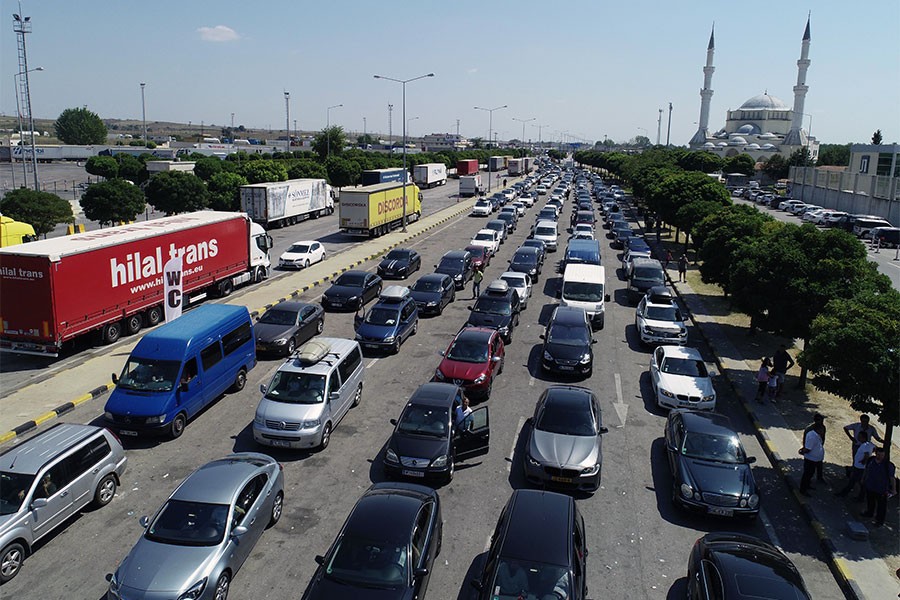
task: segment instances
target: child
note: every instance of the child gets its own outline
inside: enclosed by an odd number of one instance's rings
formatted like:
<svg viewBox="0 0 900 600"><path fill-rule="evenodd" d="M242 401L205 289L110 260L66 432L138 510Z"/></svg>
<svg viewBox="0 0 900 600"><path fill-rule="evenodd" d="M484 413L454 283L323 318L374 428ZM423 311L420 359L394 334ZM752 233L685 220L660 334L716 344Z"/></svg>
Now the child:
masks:
<svg viewBox="0 0 900 600"><path fill-rule="evenodd" d="M779 377L772 369L769 373L769 378L767 384L768 395L769 401L773 404L777 402L776 398L778 390Z"/></svg>
<svg viewBox="0 0 900 600"><path fill-rule="evenodd" d="M770 378L770 374L769 370L771 366L771 363L768 357L764 357L760 367L756 376L756 380L758 384L758 387L756 395L756 399L760 404L764 403Z"/></svg>

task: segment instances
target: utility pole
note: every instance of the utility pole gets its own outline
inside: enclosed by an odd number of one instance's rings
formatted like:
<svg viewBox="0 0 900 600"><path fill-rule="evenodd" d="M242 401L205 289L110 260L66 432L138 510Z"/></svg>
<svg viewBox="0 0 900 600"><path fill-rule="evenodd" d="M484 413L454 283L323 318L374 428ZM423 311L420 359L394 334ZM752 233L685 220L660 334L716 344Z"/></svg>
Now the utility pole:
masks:
<svg viewBox="0 0 900 600"><path fill-rule="evenodd" d="M363 120L363 122L364 126L363 133L364 143L365 143L367 132L367 125L366 118L364 115Z"/></svg>
<svg viewBox="0 0 900 600"><path fill-rule="evenodd" d="M660 145L661 137L661 122L663 110L661 107L658 112L659 112L658 121L658 125L656 143L657 146Z"/></svg>
<svg viewBox="0 0 900 600"><path fill-rule="evenodd" d="M234 127L234 112L231 112L230 117L231 115L231 128L233 131Z"/></svg>
<svg viewBox="0 0 900 600"><path fill-rule="evenodd" d="M392 115L393 105L388 103L388 115L389 135L388 137L391 148L390 151L392 155L393 153L392 127Z"/></svg>
<svg viewBox="0 0 900 600"><path fill-rule="evenodd" d="M145 82L140 82L141 93L142 109L142 125L144 147L148 146L147 145L147 133L146 122L145 99Z"/></svg>
<svg viewBox="0 0 900 600"><path fill-rule="evenodd" d="M668 107L668 114L667 137L667 142L666 146L669 147L670 143L671 120L673 106L671 102L669 102Z"/></svg>
<svg viewBox="0 0 900 600"><path fill-rule="evenodd" d="M289 109L290 91L284 91L285 106L286 112L286 130L287 146L286 151L290 152L291 141L290 128L290 113Z"/></svg>

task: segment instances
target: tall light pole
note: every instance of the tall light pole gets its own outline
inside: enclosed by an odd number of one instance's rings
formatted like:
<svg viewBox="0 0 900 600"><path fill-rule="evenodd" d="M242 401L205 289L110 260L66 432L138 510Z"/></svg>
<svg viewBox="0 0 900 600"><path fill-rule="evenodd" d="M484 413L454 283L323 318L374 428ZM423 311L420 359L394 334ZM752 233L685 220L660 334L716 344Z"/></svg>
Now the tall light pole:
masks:
<svg viewBox="0 0 900 600"><path fill-rule="evenodd" d="M532 127L538 128L539 132L539 148L543 149L542 148L542 130L544 127L548 127L550 125L544 124L540 124L538 125L532 125Z"/></svg>
<svg viewBox="0 0 900 600"><path fill-rule="evenodd" d="M14 90L16 91L17 111L17 117L19 133L19 147L24 149L24 139L23 135L24 131L21 108L20 106L18 89L20 76L24 75L24 73L16 73L14 76ZM27 184L27 164L23 151L21 158L23 173L23 186ZM44 67L40 66L29 70L30 71L43 71ZM34 154L33 135L32 136L32 154ZM12 147L11 149L11 166L12 164Z"/></svg>
<svg viewBox="0 0 900 600"><path fill-rule="evenodd" d="M290 124L290 111L289 107L290 93L289 91L284 91L285 104L286 114L286 130L287 146L286 151L290 152L291 145Z"/></svg>
<svg viewBox="0 0 900 600"><path fill-rule="evenodd" d="M230 113L231 119L231 128L233 131L234 127L234 112L232 112Z"/></svg>
<svg viewBox="0 0 900 600"><path fill-rule="evenodd" d="M489 112L489 130L488 143L490 143L492 135L492 116L494 111L508 108L507 105L497 106L499 107L489 108L491 109L475 106L474 109L481 110ZM491 172L490 165L488 165L488 194L491 190Z"/></svg>
<svg viewBox="0 0 900 600"><path fill-rule="evenodd" d="M407 199L406 190L408 177L406 155L407 151L406 108L406 99L405 88L406 84L417 80L434 76L434 73L427 74L404 80L378 75L373 76L377 79L383 79L401 84L402 88L402 115L404 127L403 136L403 167L404 171L403 180L403 203L402 230L405 234L407 230ZM389 104L389 110L393 107Z"/></svg>
<svg viewBox="0 0 900 600"><path fill-rule="evenodd" d="M326 112L326 130L327 152L327 156L330 157L330 135L329 131L330 127L330 110L335 108L342 107L344 104L338 104L327 107Z"/></svg>
<svg viewBox="0 0 900 600"><path fill-rule="evenodd" d="M143 139L145 147L147 146L147 133L146 122L145 99L145 82L140 82L141 93L142 111L142 123Z"/></svg>
<svg viewBox="0 0 900 600"><path fill-rule="evenodd" d="M668 114L667 137L667 142L666 146L669 147L670 143L671 121L673 106L671 102L669 102L668 110Z"/></svg>
<svg viewBox="0 0 900 600"><path fill-rule="evenodd" d="M364 124L363 133L363 143L366 144L367 128L367 120L365 116L363 118L363 126Z"/></svg>
<svg viewBox="0 0 900 600"><path fill-rule="evenodd" d="M409 129L409 123L420 118L419 116L414 116L416 117L412 117L406 120L407 128L407 132Z"/></svg>
<svg viewBox="0 0 900 600"><path fill-rule="evenodd" d="M392 127L392 116L393 104L388 104L388 125L389 133L388 138L390 145L390 154L393 154L393 150Z"/></svg>
<svg viewBox="0 0 900 600"><path fill-rule="evenodd" d="M511 118L515 121L522 123L522 146L524 150L525 144L525 124L536 120L536 118L527 119Z"/></svg>
<svg viewBox="0 0 900 600"><path fill-rule="evenodd" d="M658 127L657 132L656 145L658 146L660 145L661 137L661 122L663 110L661 107L658 111Z"/></svg>
<svg viewBox="0 0 900 600"><path fill-rule="evenodd" d="M25 110L31 135L32 164L34 187L35 191L39 191L39 185L37 167L37 160L34 136L34 122L31 104L30 85L28 73L35 69L27 69L26 34L31 33L30 17L18 14L13 14L14 22L14 31L17 35L19 66L19 73L22 77L21 86L16 89L17 101L21 94L23 105L20 110ZM20 128L20 144L21 142L21 126Z"/></svg>

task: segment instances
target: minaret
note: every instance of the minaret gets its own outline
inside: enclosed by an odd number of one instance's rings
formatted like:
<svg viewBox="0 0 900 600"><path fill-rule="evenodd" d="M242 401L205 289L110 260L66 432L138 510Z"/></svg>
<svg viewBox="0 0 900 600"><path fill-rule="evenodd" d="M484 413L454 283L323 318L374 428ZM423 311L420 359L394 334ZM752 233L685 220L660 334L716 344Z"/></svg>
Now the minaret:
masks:
<svg viewBox="0 0 900 600"><path fill-rule="evenodd" d="M791 128L784 140L783 145L801 146L805 144L807 134L801 130L804 115L805 97L808 90L806 83L806 75L811 61L808 57L811 37L810 32L810 21L808 17L801 48L801 57L797 62L798 70L797 84L793 87L794 95L794 101Z"/></svg>
<svg viewBox="0 0 900 600"><path fill-rule="evenodd" d="M713 95L713 91L711 87L712 77L715 70L713 63L714 52L715 48L714 37L714 24L713 26L708 44L707 53L706 64L703 69L704 77L704 83L703 87L700 91L701 99L701 108L698 129L690 141L690 147L700 147L707 141L708 135L708 125L711 99Z"/></svg>

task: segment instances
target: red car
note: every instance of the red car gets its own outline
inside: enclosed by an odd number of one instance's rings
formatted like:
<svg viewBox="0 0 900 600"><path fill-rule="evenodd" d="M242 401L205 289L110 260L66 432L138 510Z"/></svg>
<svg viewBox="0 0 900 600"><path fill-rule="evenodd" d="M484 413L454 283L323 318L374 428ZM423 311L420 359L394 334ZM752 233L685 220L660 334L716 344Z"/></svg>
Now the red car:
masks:
<svg viewBox="0 0 900 600"><path fill-rule="evenodd" d="M436 370L433 381L452 383L461 387L470 398L487 399L490 395L494 378L502 372L504 366L505 350L504 343L498 331L494 329L475 327L466 327L459 331L445 352L441 353L444 358Z"/></svg>
<svg viewBox="0 0 900 600"><path fill-rule="evenodd" d="M471 245L464 248L473 256L473 267L484 269L490 264L491 254L487 247L481 246Z"/></svg>

